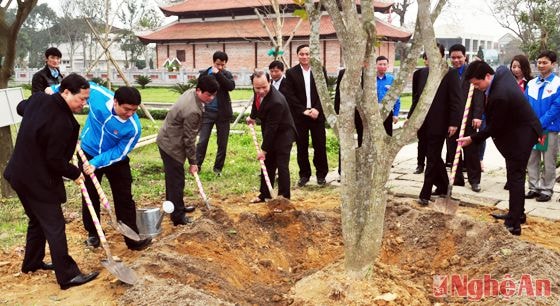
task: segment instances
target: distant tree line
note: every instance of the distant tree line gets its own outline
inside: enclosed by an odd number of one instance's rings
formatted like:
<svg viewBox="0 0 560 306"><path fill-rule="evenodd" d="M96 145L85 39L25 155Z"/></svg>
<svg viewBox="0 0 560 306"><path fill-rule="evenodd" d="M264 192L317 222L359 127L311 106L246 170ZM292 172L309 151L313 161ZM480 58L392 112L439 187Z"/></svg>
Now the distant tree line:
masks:
<svg viewBox="0 0 560 306"><path fill-rule="evenodd" d="M85 18L89 19L100 34L108 31L117 37L115 42L125 54L125 68L136 67L140 69L145 68L148 63L138 59L146 50L146 46L141 43L135 34L137 31L154 29L160 26L163 20L162 13L150 6L148 1L127 0L115 1L62 0L60 5L64 8L62 15L57 14L49 5L45 3L35 6L24 23L19 33L17 43L15 67L42 67L44 63L44 50L50 46L59 46L64 43L69 44L70 54L63 54L63 59L68 59L73 64L74 53L81 49L85 62L83 66L87 66L96 59L98 50L96 46L97 42L86 22ZM7 10L5 18L9 22L14 21L16 14L16 8ZM115 20L119 23L119 27L110 26ZM113 12L111 16L106 16L107 11Z"/></svg>

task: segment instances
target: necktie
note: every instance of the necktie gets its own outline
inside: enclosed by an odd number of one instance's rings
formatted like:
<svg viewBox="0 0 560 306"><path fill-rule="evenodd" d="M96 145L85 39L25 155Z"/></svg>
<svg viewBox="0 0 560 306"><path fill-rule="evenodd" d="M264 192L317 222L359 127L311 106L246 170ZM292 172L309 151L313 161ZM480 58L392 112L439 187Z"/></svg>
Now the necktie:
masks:
<svg viewBox="0 0 560 306"><path fill-rule="evenodd" d="M259 110L260 109L261 99L259 95L256 95L255 101L257 110Z"/></svg>

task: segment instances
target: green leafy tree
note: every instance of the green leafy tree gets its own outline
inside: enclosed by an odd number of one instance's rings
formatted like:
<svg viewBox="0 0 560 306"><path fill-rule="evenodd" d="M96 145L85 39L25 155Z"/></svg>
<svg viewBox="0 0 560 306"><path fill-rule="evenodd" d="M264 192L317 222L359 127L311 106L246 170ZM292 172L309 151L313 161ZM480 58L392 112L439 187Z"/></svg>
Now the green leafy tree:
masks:
<svg viewBox="0 0 560 306"><path fill-rule="evenodd" d="M50 46L56 45L61 41L53 30L53 26L59 23L59 18L53 10L45 3L34 7L22 26L17 39L17 57L16 62L23 66L26 60L29 67L42 67L44 64L44 50ZM17 10L14 8L7 11L7 15L9 19L14 20Z"/></svg>
<svg viewBox="0 0 560 306"><path fill-rule="evenodd" d="M522 42L521 48L529 55L529 58L535 58L540 51L545 50L552 50L557 51L559 48L559 30L560 16L558 13L560 10L560 1L556 0L552 1L548 0L495 0L491 8L494 16L498 23L503 27L512 31Z"/></svg>

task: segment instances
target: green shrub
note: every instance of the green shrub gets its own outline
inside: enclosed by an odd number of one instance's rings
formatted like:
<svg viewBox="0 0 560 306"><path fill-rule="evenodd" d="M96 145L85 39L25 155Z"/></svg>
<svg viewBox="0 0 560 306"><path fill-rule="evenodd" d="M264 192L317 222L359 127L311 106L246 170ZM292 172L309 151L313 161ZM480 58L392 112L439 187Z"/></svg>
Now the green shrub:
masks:
<svg viewBox="0 0 560 306"><path fill-rule="evenodd" d="M197 78L192 78L187 81L187 83L181 84L183 83L178 83L175 85L171 87L171 91L176 92L180 94L182 94L186 91L190 89L195 88L197 84Z"/></svg>
<svg viewBox="0 0 560 306"><path fill-rule="evenodd" d="M24 90L28 90L31 91L32 87L32 85L28 83L24 84L21 85L21 86Z"/></svg>
<svg viewBox="0 0 560 306"><path fill-rule="evenodd" d="M152 82L152 80L149 76L145 75L141 75L137 77L136 78L136 83L140 85L142 89L144 89L146 85Z"/></svg>

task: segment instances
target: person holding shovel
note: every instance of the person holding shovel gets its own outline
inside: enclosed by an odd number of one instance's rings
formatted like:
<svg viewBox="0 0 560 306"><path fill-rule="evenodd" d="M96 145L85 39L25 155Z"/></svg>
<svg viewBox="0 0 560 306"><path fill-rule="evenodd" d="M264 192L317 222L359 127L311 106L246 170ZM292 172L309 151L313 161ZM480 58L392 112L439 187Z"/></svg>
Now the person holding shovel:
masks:
<svg viewBox="0 0 560 306"><path fill-rule="evenodd" d="M196 149L196 138L201 128L205 106L213 101L219 88L219 84L214 75L202 75L198 79L196 88L183 93L169 111L159 132L156 140L163 163L165 177L166 199L174 204L174 210L171 216L171 220L175 226L180 225L186 225L192 221L184 214L195 210L193 206L185 206L183 198L185 183L185 175L184 164L187 159L189 163L189 172L193 175L199 171L198 167Z"/></svg>
<svg viewBox="0 0 560 306"><path fill-rule="evenodd" d="M128 155L137 143L141 133L141 125L136 111L141 103L140 93L133 87L121 87L114 92L104 87L91 82L91 94L88 100L90 109L86 122L81 134L81 141L80 145L89 162L83 165L84 172L88 175L84 181L96 212L99 218L100 206L100 198L90 176L93 172L100 182L105 174L111 187L116 215L118 219L137 233L139 232L136 222L136 207L131 191L132 178ZM85 242L87 246L98 247L100 242L96 229L84 198L82 214L84 226L88 233L88 237ZM142 250L150 244L151 239L136 241L124 236L127 247L132 250Z"/></svg>
<svg viewBox="0 0 560 306"><path fill-rule="evenodd" d="M27 273L39 270L54 270L57 282L63 290L84 284L96 278L99 272L83 274L69 254L65 229L65 222L61 206L66 200L66 194L62 177L70 178L79 184L84 178L79 169L70 163L76 144L80 127L72 113L79 113L85 105L90 93L89 85L84 78L76 74L71 74L61 81L60 92L51 96L40 92L21 102L17 108L18 113L23 117L13 153L4 172L4 177L16 192L29 219L24 257L21 272ZM48 242L52 263L44 263L46 241Z"/></svg>
<svg viewBox="0 0 560 306"><path fill-rule="evenodd" d="M524 211L525 197L524 193L525 173L532 149L543 132L540 122L524 95L519 89L516 81L507 67L501 65L495 72L487 63L480 61L474 61L468 67L465 73L465 77L475 88L485 93L485 111L487 123L486 128L470 136L456 139L458 142L462 142L462 146L467 146L474 142L480 143L491 136L497 148L505 159L506 164L507 180L509 187L509 212L504 223L507 230L514 235L520 235L522 218Z"/></svg>
<svg viewBox="0 0 560 306"><path fill-rule="evenodd" d="M276 171L278 168L278 194L286 199L290 199L290 178L289 167L290 153L293 143L296 139L296 128L287 102L283 95L272 86L270 77L265 71L256 71L251 77L252 82L255 95L250 116L246 120L247 124L255 124L255 119L260 119L262 126L262 131L263 141L261 146L261 150L257 155L257 159L264 161L272 186L274 185ZM261 173L260 188L260 194L250 202L254 203L263 202L267 199L273 198L267 186L263 173Z"/></svg>

